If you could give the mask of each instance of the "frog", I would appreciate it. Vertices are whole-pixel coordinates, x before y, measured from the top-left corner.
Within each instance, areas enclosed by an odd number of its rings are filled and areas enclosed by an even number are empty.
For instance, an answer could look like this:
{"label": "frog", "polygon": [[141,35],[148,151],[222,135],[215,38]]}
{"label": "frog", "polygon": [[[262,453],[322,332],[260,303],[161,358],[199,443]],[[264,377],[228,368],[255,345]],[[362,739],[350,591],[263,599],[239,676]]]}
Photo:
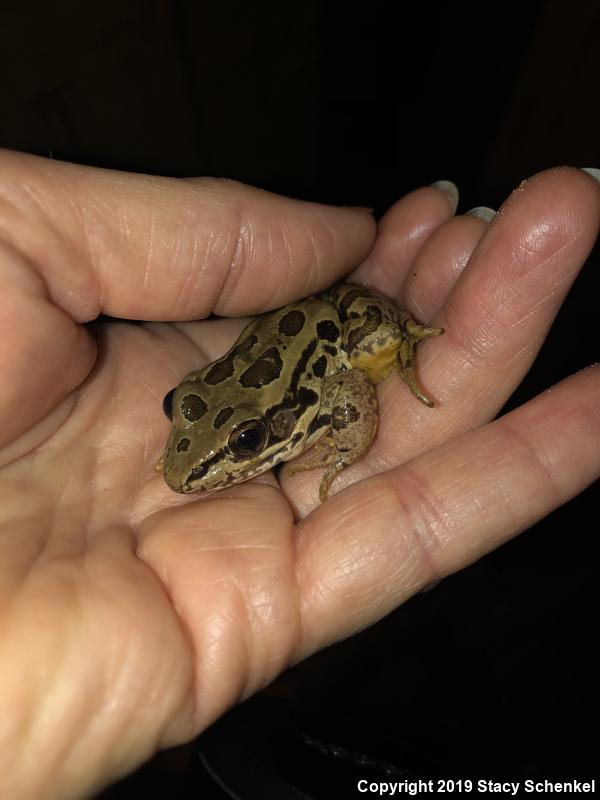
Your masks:
{"label": "frog", "polygon": [[415,351],[419,341],[442,334],[444,329],[422,325],[388,299],[366,287],[342,282],[325,292],[253,318],[226,354],[189,375],[165,395],[162,408],[173,425],[162,458],[156,466],[171,489],[178,493],[207,492],[228,488],[257,476],[283,462],[295,459],[316,444],[316,458],[290,466],[291,474],[305,470],[324,469],[319,488],[319,500],[324,503],[334,480],[342,471],[365,456],[377,435],[378,415],[375,386],[396,370],[414,397],[427,407],[434,407],[434,401],[419,384],[415,368]]}

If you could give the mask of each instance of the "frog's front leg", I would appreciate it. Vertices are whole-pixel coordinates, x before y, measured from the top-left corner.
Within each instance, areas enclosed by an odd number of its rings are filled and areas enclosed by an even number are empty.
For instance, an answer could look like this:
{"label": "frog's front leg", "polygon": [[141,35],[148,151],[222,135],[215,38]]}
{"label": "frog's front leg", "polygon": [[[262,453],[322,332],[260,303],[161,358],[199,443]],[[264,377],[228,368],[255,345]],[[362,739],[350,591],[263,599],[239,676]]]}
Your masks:
{"label": "frog's front leg", "polygon": [[363,369],[355,368],[328,377],[325,381],[321,411],[330,409],[331,417],[331,429],[318,444],[328,450],[318,458],[300,465],[291,465],[290,474],[301,471],[325,467],[326,471],[320,484],[319,497],[322,502],[327,499],[329,489],[336,476],[347,467],[361,459],[369,449],[375,437],[378,422],[375,390],[367,374]]}

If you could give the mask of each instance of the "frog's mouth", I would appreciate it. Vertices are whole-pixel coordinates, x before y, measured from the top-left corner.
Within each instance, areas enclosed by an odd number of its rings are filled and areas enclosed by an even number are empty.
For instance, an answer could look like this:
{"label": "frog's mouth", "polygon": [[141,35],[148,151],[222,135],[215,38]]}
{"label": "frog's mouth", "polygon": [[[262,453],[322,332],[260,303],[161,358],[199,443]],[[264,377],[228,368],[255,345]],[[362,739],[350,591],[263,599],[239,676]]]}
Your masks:
{"label": "frog's mouth", "polygon": [[175,490],[184,493],[213,491],[229,487],[248,480],[265,472],[272,467],[271,459],[257,463],[237,463],[227,460],[231,469],[223,468],[223,465],[216,466],[228,454],[224,452],[208,459],[203,463],[194,467],[182,483]]}
{"label": "frog's mouth", "polygon": [[208,490],[212,488],[218,488],[223,484],[218,480],[211,484],[210,473],[215,471],[216,465],[224,459],[226,455],[225,451],[221,450],[208,458],[201,463],[194,466],[184,479],[175,490],[185,493],[198,491],[200,492]]}
{"label": "frog's mouth", "polygon": [[276,466],[282,461],[295,457],[303,449],[301,444],[304,434],[299,432],[294,435],[290,441],[285,443],[277,442],[266,448],[259,457],[251,456],[245,459],[233,456],[228,446],[207,456],[202,462],[190,462],[186,468],[180,463],[178,469],[165,470],[165,481],[170,488],[179,493],[202,493],[229,487],[257,476]]}

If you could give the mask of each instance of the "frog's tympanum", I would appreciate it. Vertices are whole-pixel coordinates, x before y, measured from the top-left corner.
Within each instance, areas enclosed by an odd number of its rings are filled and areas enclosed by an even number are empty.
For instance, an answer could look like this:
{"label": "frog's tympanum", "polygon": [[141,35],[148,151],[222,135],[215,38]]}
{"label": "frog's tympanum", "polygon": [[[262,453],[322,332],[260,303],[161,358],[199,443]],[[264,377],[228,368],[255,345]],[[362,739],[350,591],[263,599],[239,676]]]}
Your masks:
{"label": "frog's tympanum", "polygon": [[325,500],[333,480],[344,469],[363,457],[374,441],[378,419],[374,385],[384,380],[395,367],[415,397],[430,408],[434,401],[419,387],[414,371],[414,351],[419,340],[439,335],[443,330],[420,325],[386,299],[356,285],[340,284],[324,295],[295,303],[258,317],[249,324],[227,354],[198,371],[192,372],[165,397],[164,410],[174,424],[158,469],[164,468],[165,481],[173,490],[183,493],[221,489],[249,479],[283,462],[295,458],[317,442],[321,445],[320,457],[292,467],[293,471],[323,467],[325,472],[320,485],[320,500]]}

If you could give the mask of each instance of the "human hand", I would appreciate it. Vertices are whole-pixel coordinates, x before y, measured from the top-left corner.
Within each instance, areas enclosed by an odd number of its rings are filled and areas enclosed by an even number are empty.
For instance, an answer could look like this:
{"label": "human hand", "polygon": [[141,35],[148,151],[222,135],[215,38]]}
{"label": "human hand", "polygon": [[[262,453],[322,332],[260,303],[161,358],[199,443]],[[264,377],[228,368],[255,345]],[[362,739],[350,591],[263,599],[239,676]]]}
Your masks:
{"label": "human hand", "polygon": [[559,169],[536,177],[515,193],[490,227],[471,216],[452,219],[447,197],[432,187],[408,195],[382,219],[375,247],[351,278],[399,299],[424,322],[434,315],[447,334],[422,346],[418,360],[423,383],[440,402],[434,410],[422,408],[393,375],[378,390],[382,418],[377,441],[366,458],[339,477],[326,504],[317,505],[318,473],[266,475],[208,497],[174,495],[152,471],[170,427],[161,410],[162,396],[186,373],[225,352],[245,322],[231,319],[134,325],[117,322],[81,327],[99,312],[138,319],[193,320],[212,312],[236,316],[273,308],[331,284],[368,253],[374,233],[372,219],[362,212],[297,203],[226,182],[169,180],[98,171],[6,153],[0,163],[0,264],[4,273],[0,362],[3,419],[0,482],[2,607],[0,649],[0,768],[7,797],[67,797],[91,792],[135,767],[157,749],[189,740],[235,702],[261,688],[291,663],[379,618],[420,588],[474,560],[581,490],[599,473],[598,370],[588,369],[495,423],[488,424],[527,370],[562,299],[598,234],[600,188],[581,172]]}

